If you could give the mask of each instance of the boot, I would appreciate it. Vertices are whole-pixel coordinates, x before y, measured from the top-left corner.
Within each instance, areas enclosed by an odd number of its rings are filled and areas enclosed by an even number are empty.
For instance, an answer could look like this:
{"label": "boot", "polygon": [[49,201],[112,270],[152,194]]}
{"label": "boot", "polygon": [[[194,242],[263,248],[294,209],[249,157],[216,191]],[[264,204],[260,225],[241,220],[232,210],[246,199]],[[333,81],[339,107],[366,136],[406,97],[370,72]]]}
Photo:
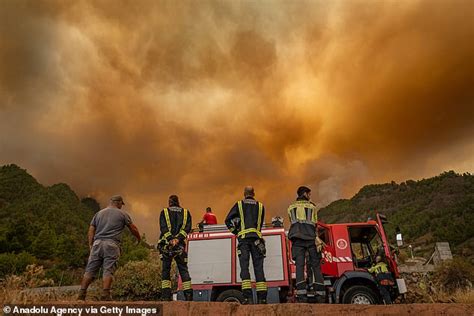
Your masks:
{"label": "boot", "polygon": [[318,304],[324,303],[326,302],[326,298],[325,295],[316,295],[315,298],[315,303],[320,303]]}
{"label": "boot", "polygon": [[252,290],[243,290],[244,301],[242,303],[243,305],[247,305],[254,304],[253,299],[253,295]]}
{"label": "boot", "polygon": [[163,290],[162,288],[161,295],[161,301],[170,301],[172,300],[171,289],[169,288],[164,288]]}
{"label": "boot", "polygon": [[325,289],[323,285],[316,285],[315,290],[316,288],[315,295],[315,302],[318,303],[325,303],[326,301],[326,293]]}
{"label": "boot", "polygon": [[307,303],[308,301],[308,297],[305,295],[299,295],[301,296],[297,296],[297,302],[300,303]]}
{"label": "boot", "polygon": [[86,296],[87,290],[85,289],[80,289],[80,291],[78,295],[77,300],[85,301],[86,300]]}
{"label": "boot", "polygon": [[103,289],[101,297],[101,301],[111,301],[113,300],[111,296],[110,289]]}
{"label": "boot", "polygon": [[186,290],[184,291],[185,301],[193,301],[193,291],[192,289],[190,290]]}
{"label": "boot", "polygon": [[257,304],[267,304],[267,291],[258,291],[257,294]]}

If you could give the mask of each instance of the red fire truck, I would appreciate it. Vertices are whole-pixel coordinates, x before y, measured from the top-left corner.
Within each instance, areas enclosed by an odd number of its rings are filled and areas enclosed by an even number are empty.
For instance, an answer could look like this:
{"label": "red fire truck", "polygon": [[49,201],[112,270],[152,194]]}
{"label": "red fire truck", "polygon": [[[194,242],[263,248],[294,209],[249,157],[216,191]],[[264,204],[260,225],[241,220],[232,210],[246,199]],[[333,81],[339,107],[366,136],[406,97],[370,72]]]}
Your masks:
{"label": "red fire truck", "polygon": [[[383,225],[386,221],[385,215],[377,214],[377,219],[359,223],[326,224],[318,222],[318,234],[325,244],[322,255],[321,268],[324,275],[327,295],[326,303],[378,304],[383,302],[374,277],[366,271],[373,264],[376,255],[383,251],[392,274],[396,282],[391,289],[391,295],[393,299],[406,292],[405,281],[400,277],[394,252],[391,251]],[[189,235],[187,247],[189,267],[195,301],[233,301],[240,302],[244,299],[241,290],[240,268],[237,255],[237,238],[223,225],[213,225],[205,228],[204,232],[194,232]],[[291,243],[287,238],[287,233],[283,227],[266,227],[261,230],[266,243],[267,254],[264,264],[265,274],[268,287],[268,303],[295,302],[295,265],[291,257]],[[182,299],[181,281],[176,299]]]}

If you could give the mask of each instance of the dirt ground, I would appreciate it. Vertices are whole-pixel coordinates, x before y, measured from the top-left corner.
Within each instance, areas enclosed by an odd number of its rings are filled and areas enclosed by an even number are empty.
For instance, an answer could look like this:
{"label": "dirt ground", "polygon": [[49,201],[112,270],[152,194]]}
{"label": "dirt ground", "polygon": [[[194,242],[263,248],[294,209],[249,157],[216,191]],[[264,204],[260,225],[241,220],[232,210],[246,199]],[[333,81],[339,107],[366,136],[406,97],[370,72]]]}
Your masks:
{"label": "dirt ground", "polygon": [[[163,315],[177,316],[230,315],[240,316],[253,315],[283,315],[288,316],[319,315],[361,315],[366,316],[377,315],[414,315],[418,316],[445,315],[467,315],[474,316],[474,304],[400,304],[387,306],[377,305],[341,305],[319,304],[280,304],[258,305],[245,306],[235,303],[199,302],[130,302],[91,302],[81,303],[77,302],[68,302],[68,305],[72,305],[76,306],[83,305],[99,305],[103,304],[116,306],[143,307],[155,306],[163,309]],[[55,305],[55,303],[41,304],[44,305]],[[66,302],[58,302],[58,304],[63,304]]]}

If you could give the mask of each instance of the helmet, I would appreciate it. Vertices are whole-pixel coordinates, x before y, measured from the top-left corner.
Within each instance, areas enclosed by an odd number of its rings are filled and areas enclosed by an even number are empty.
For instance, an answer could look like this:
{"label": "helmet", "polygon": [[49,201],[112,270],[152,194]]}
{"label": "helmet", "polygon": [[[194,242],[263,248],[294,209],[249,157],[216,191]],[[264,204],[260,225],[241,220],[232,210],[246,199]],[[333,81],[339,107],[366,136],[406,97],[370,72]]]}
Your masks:
{"label": "helmet", "polygon": [[311,189],[305,186],[300,186],[297,191],[297,196],[300,197],[305,193],[307,193],[311,192]]}

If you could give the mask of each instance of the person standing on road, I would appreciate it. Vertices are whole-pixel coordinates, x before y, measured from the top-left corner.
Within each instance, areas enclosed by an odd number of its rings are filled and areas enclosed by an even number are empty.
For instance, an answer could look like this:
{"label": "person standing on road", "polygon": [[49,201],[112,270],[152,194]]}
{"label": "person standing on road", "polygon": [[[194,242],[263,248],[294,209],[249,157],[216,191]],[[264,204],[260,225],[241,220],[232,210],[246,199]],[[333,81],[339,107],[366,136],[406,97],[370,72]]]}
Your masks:
{"label": "person standing on road", "polygon": [[137,227],[133,224],[129,214],[122,210],[124,204],[122,196],[118,195],[111,197],[109,206],[96,213],[89,226],[88,237],[90,252],[78,299],[85,300],[87,289],[102,266],[103,270],[103,291],[101,297],[102,300],[112,300],[110,290],[113,279],[113,275],[117,267],[117,263],[120,256],[120,252],[121,235],[126,226],[136,238],[139,244],[141,237]]}
{"label": "person standing on road", "polygon": [[265,209],[262,203],[255,200],[254,188],[248,185],[244,190],[244,199],[235,203],[226,218],[225,223],[228,228],[238,237],[238,255],[241,269],[242,289],[245,299],[244,304],[253,304],[253,298],[249,268],[250,255],[252,258],[256,281],[256,288],[258,304],[266,304],[267,298],[267,287],[263,265],[266,254],[265,243],[261,231],[264,221]]}
{"label": "person standing on road", "polygon": [[191,285],[191,278],[188,269],[188,258],[185,249],[185,244],[188,235],[191,231],[192,227],[192,220],[190,212],[180,206],[179,199],[176,195],[169,196],[169,207],[162,210],[160,214],[160,240],[158,246],[161,255],[162,263],[162,301],[171,301],[171,283],[170,274],[172,261],[175,260],[181,277],[183,291],[186,301],[193,301],[193,291]]}
{"label": "person standing on road", "polygon": [[300,302],[307,302],[307,283],[305,279],[304,272],[306,253],[309,260],[309,264],[314,275],[314,287],[317,301],[321,302],[325,299],[325,294],[324,282],[320,267],[321,253],[317,248],[316,244],[317,230],[317,209],[314,203],[310,201],[311,191],[308,187],[302,186],[297,189],[297,199],[288,208],[288,214],[291,224],[288,237],[292,243],[292,257],[296,265],[296,288],[297,300]]}

